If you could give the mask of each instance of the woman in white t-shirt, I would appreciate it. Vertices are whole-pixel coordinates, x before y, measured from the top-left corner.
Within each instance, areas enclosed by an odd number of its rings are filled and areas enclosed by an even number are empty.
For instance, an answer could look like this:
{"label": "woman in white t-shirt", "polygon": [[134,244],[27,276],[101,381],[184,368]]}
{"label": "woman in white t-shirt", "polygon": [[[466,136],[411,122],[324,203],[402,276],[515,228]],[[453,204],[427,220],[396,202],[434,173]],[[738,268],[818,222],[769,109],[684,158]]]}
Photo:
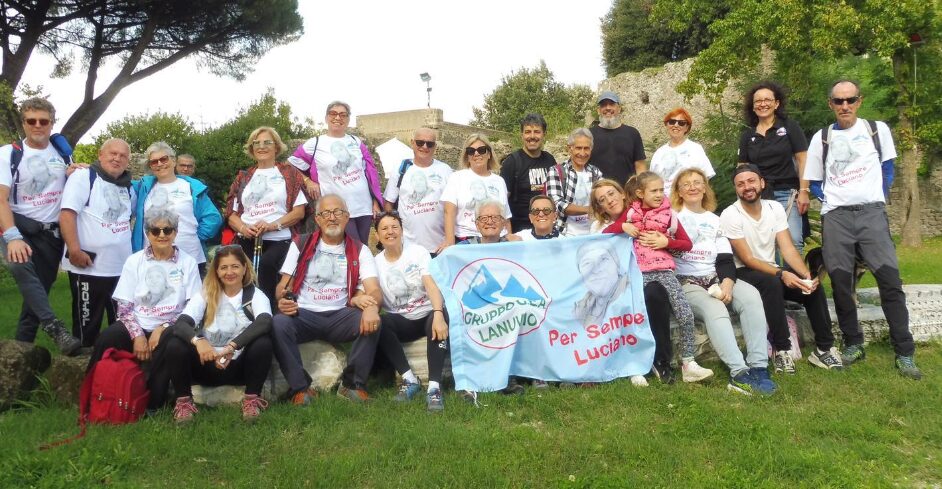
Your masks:
{"label": "woman in white t-shirt", "polygon": [[446,247],[472,237],[479,237],[480,233],[475,224],[475,214],[478,204],[486,200],[494,200],[503,203],[505,221],[501,236],[510,233],[511,227],[509,219],[511,214],[508,202],[506,183],[498,173],[498,163],[489,140],[482,134],[471,134],[463,146],[459,165],[462,169],[452,173],[441,196],[441,200],[444,204],[445,228],[444,238]]}
{"label": "woman in white t-shirt", "polygon": [[700,169],[708,179],[714,176],[715,172],[702,146],[688,139],[689,133],[692,127],[692,116],[683,108],[675,108],[666,114],[663,121],[669,140],[666,144],[657,149],[651,159],[650,166],[650,171],[657,173],[664,181],[664,190],[665,196],[669,196],[673,182],[680,171],[690,167]]}
{"label": "woman in white t-shirt", "polygon": [[[268,298],[274,302],[276,286],[280,277],[279,271],[283,263],[293,236],[298,233],[298,227],[305,215],[305,208],[308,202],[304,189],[303,176],[299,170],[290,164],[275,161],[277,157],[288,149],[275,129],[263,126],[256,129],[251,133],[245,145],[245,152],[256,161],[255,166],[239,172],[230,188],[225,213],[228,225],[238,234],[237,242],[257,268],[258,285]],[[262,252],[256,257],[256,249]]]}
{"label": "woman in white t-shirt", "polygon": [[242,402],[242,416],[245,421],[254,421],[268,403],[260,395],[272,363],[273,349],[270,335],[272,316],[268,298],[253,286],[254,271],[248,258],[239,245],[229,245],[217,249],[202,289],[188,304],[173,326],[174,337],[166,343],[165,365],[177,396],[174,414],[175,422],[188,422],[197,411],[194,405],[191,388],[194,383],[204,385],[246,385]]}
{"label": "woman in white t-shirt", "polygon": [[174,244],[180,219],[171,209],[154,209],[145,214],[144,221],[148,243],[144,249],[131,255],[125,262],[113,296],[117,309],[117,321],[102,332],[96,341],[89,364],[89,369],[99,361],[106,349],[113,348],[133,352],[139,361],[152,361],[148,383],[150,393],[149,410],[159,408],[165,403],[169,378],[163,367],[166,357],[166,344],[171,335],[165,334],[170,326],[175,322],[189,300],[199,294],[200,278],[196,262],[191,256],[178,249]]}
{"label": "woman in white t-shirt", "polygon": [[441,293],[430,275],[428,268],[431,256],[425,248],[416,244],[402,245],[402,220],[397,212],[382,213],[374,225],[382,250],[376,257],[376,268],[383,294],[383,306],[387,313],[382,316],[382,326],[380,330],[380,346],[404,380],[394,400],[405,401],[413,399],[421,390],[421,383],[412,370],[404,353],[401,342],[427,338],[427,348],[429,379],[426,399],[428,411],[441,411],[444,407],[441,389],[442,371],[448,351],[448,320]]}
{"label": "woman in white t-shirt", "polygon": [[[688,168],[677,174],[671,195],[671,203],[693,244],[692,249],[675,258],[676,274],[695,316],[704,322],[711,342],[719,357],[730,369],[729,390],[750,395],[754,393],[771,394],[777,388],[769,376],[766,334],[767,324],[760,294],[753,286],[742,280],[736,280],[736,271],[730,243],[721,233],[719,217],[715,214],[716,200],[705,173],[698,168]],[[745,359],[739,349],[730,318],[728,306],[736,312],[739,318],[747,352]]]}

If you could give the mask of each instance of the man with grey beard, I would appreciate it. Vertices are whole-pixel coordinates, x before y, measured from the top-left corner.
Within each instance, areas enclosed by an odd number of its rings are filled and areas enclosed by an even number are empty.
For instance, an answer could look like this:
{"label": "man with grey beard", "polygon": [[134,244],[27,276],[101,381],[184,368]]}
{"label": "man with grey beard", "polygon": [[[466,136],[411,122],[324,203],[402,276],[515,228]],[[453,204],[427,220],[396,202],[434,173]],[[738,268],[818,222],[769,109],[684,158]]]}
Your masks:
{"label": "man with grey beard", "polygon": [[604,91],[599,95],[598,104],[599,124],[590,128],[594,142],[590,163],[600,169],[605,177],[613,180],[623,185],[630,176],[647,170],[646,158],[640,134],[636,128],[622,124],[620,100],[616,93],[609,91]]}

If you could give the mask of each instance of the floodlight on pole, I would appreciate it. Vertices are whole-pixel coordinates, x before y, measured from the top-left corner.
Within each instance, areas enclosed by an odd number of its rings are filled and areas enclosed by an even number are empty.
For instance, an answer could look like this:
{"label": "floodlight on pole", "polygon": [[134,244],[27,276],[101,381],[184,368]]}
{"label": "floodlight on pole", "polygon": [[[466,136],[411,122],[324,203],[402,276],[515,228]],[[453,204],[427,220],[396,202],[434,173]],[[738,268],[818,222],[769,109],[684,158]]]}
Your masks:
{"label": "floodlight on pole", "polygon": [[431,76],[426,72],[420,73],[420,79],[428,85],[426,90],[427,94],[427,107],[430,108],[430,94],[432,90],[430,84]]}

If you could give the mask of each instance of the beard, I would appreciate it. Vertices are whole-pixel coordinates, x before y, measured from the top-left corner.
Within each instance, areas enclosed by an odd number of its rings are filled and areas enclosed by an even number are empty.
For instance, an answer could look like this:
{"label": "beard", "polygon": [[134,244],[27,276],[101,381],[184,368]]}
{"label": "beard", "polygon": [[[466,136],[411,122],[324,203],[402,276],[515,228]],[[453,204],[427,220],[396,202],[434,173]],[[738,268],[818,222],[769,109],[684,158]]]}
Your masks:
{"label": "beard", "polygon": [[343,236],[344,231],[344,227],[337,225],[330,225],[323,228],[322,230],[325,235],[332,238],[337,238]]}
{"label": "beard", "polygon": [[621,119],[620,114],[609,117],[603,116],[599,116],[599,127],[606,129],[614,129],[621,125]]}

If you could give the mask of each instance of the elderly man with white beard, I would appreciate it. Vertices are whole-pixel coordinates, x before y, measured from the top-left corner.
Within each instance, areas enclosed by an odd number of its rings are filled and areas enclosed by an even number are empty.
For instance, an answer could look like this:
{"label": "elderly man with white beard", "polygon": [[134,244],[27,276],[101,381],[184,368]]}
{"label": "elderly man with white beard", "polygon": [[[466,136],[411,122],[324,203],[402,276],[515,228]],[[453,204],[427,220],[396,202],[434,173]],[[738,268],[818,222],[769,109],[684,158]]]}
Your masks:
{"label": "elderly man with white beard", "polygon": [[590,163],[600,169],[605,177],[624,185],[630,176],[646,171],[648,167],[641,137],[639,132],[636,128],[622,124],[621,119],[622,109],[618,95],[610,91],[604,91],[599,95],[598,104],[599,124],[590,129],[595,140]]}

